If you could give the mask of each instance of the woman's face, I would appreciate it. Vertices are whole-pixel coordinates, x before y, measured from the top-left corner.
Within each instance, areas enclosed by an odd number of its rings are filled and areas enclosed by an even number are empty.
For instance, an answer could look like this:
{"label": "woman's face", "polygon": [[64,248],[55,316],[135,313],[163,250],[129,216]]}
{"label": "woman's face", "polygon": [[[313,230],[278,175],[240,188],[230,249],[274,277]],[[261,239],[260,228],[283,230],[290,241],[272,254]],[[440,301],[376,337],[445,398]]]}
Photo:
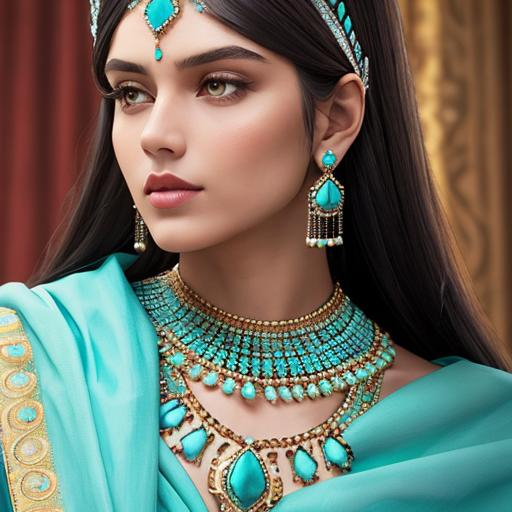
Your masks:
{"label": "woman's face", "polygon": [[[303,119],[301,94],[297,73],[290,63],[223,25],[207,14],[197,12],[189,1],[183,1],[181,13],[160,41],[163,57],[159,62],[154,59],[155,41],[143,17],[141,6],[126,14],[115,32],[107,60],[106,73],[112,88],[130,86],[116,103],[113,131],[113,145],[117,159],[135,203],[157,245],[165,251],[176,252],[194,251],[221,244],[251,230],[283,213],[303,189],[310,159]],[[145,182],[150,174],[170,173],[200,188],[181,204],[172,206],[158,201],[159,194],[146,194]],[[177,64],[186,59],[221,48],[237,46],[255,58],[225,58],[193,65]],[[112,59],[142,66],[144,70],[126,71]]]}

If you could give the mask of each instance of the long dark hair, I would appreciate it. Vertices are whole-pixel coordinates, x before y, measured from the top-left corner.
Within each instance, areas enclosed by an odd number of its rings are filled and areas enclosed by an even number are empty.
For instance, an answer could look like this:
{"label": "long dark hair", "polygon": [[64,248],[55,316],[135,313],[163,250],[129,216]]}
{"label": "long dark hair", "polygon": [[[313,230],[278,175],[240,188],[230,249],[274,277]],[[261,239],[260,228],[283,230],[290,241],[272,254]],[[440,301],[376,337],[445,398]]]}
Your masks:
{"label": "long dark hair", "polygon": [[[418,114],[414,88],[406,53],[400,14],[396,0],[346,0],[346,4],[362,46],[370,61],[370,87],[366,99],[366,114],[360,134],[335,172],[347,191],[344,216],[344,246],[326,249],[332,277],[340,282],[345,292],[401,346],[429,360],[448,355],[460,355],[473,361],[506,370],[512,368],[509,359],[476,298],[460,256],[431,176]],[[69,220],[60,228],[49,243],[40,268],[28,284],[33,285],[50,281],[91,266],[113,252],[133,252],[133,213],[131,197],[115,157],[111,140],[115,100],[102,99],[97,129],[86,168],[74,188],[67,207]],[[309,0],[284,1],[280,0],[205,0],[209,13],[237,32],[287,59],[295,65],[302,86],[305,129],[311,144],[316,100],[328,98],[339,78],[352,70],[334,37]],[[112,35],[124,12],[128,1],[104,2],[100,16],[93,68],[97,86],[103,90],[111,89],[103,72]],[[178,254],[165,252],[150,241],[149,248],[126,272],[128,280],[144,279],[168,268],[178,261]]]}

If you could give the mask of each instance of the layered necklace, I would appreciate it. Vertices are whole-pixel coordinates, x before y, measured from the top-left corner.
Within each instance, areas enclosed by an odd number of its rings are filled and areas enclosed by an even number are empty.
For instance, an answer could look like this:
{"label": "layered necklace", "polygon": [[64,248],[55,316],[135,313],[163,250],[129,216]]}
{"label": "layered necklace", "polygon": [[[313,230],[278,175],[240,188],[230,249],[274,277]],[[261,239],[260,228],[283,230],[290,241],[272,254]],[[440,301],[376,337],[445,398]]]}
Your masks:
{"label": "layered necklace", "polygon": [[[308,485],[318,480],[320,464],[328,471],[341,474],[351,470],[354,453],[342,435],[348,425],[378,401],[384,372],[394,361],[395,352],[391,339],[346,296],[337,282],[328,300],[316,310],[299,318],[281,321],[260,321],[231,314],[207,302],[183,281],[177,264],[173,269],[131,285],[155,326],[159,339],[161,400],[160,413],[160,433],[166,444],[186,461],[201,465],[207,458],[209,465],[208,486],[223,512],[264,512],[272,508],[283,496],[282,472],[291,470],[294,483]],[[202,382],[205,387],[218,390],[228,397],[238,394],[248,402],[262,399],[274,404],[314,400],[339,392],[345,392],[344,399],[336,411],[321,424],[307,431],[286,438],[256,439],[249,432],[242,434],[235,432],[211,416],[192,392],[188,384],[189,380]]]}

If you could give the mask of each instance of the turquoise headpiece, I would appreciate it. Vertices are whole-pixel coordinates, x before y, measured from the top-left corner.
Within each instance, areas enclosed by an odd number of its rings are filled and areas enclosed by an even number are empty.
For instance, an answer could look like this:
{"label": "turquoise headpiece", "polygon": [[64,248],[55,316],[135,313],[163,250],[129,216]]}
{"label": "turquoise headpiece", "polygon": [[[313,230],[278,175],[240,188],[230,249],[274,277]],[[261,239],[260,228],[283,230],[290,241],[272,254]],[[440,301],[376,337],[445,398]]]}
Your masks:
{"label": "turquoise headpiece", "polygon": [[[336,0],[310,0],[335,37],[344,53],[350,62],[354,70],[360,77],[366,90],[369,86],[369,60],[367,56],[363,56],[362,48],[356,36],[351,19],[348,13],[344,1]],[[127,7],[130,11],[143,2],[147,2],[144,11],[144,17],[155,38],[155,58],[158,62],[164,57],[159,44],[160,38],[180,13],[180,3],[185,0],[132,0]],[[90,0],[91,8],[91,31],[95,43],[97,31],[97,23],[102,0]],[[193,4],[198,12],[203,12],[207,10],[203,0],[187,0]]]}

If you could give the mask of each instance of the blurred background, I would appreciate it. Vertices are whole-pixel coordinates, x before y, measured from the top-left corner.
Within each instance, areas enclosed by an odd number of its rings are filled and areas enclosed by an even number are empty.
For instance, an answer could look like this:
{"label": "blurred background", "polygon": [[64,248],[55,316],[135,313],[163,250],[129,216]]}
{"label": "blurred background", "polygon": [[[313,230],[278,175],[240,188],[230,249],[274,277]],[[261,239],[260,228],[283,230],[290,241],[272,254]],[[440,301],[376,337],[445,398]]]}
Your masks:
{"label": "blurred background", "polygon": [[[434,174],[464,262],[483,307],[512,354],[512,272],[509,262],[512,257],[512,126],[512,0],[399,0],[424,131]],[[62,220],[62,209],[68,192],[80,170],[96,119],[99,96],[94,87],[90,67],[92,41],[89,32],[89,6],[87,0],[16,0],[0,0],[0,68],[3,72],[0,82],[0,235],[3,245],[0,255],[0,282],[27,280],[52,233]]]}

